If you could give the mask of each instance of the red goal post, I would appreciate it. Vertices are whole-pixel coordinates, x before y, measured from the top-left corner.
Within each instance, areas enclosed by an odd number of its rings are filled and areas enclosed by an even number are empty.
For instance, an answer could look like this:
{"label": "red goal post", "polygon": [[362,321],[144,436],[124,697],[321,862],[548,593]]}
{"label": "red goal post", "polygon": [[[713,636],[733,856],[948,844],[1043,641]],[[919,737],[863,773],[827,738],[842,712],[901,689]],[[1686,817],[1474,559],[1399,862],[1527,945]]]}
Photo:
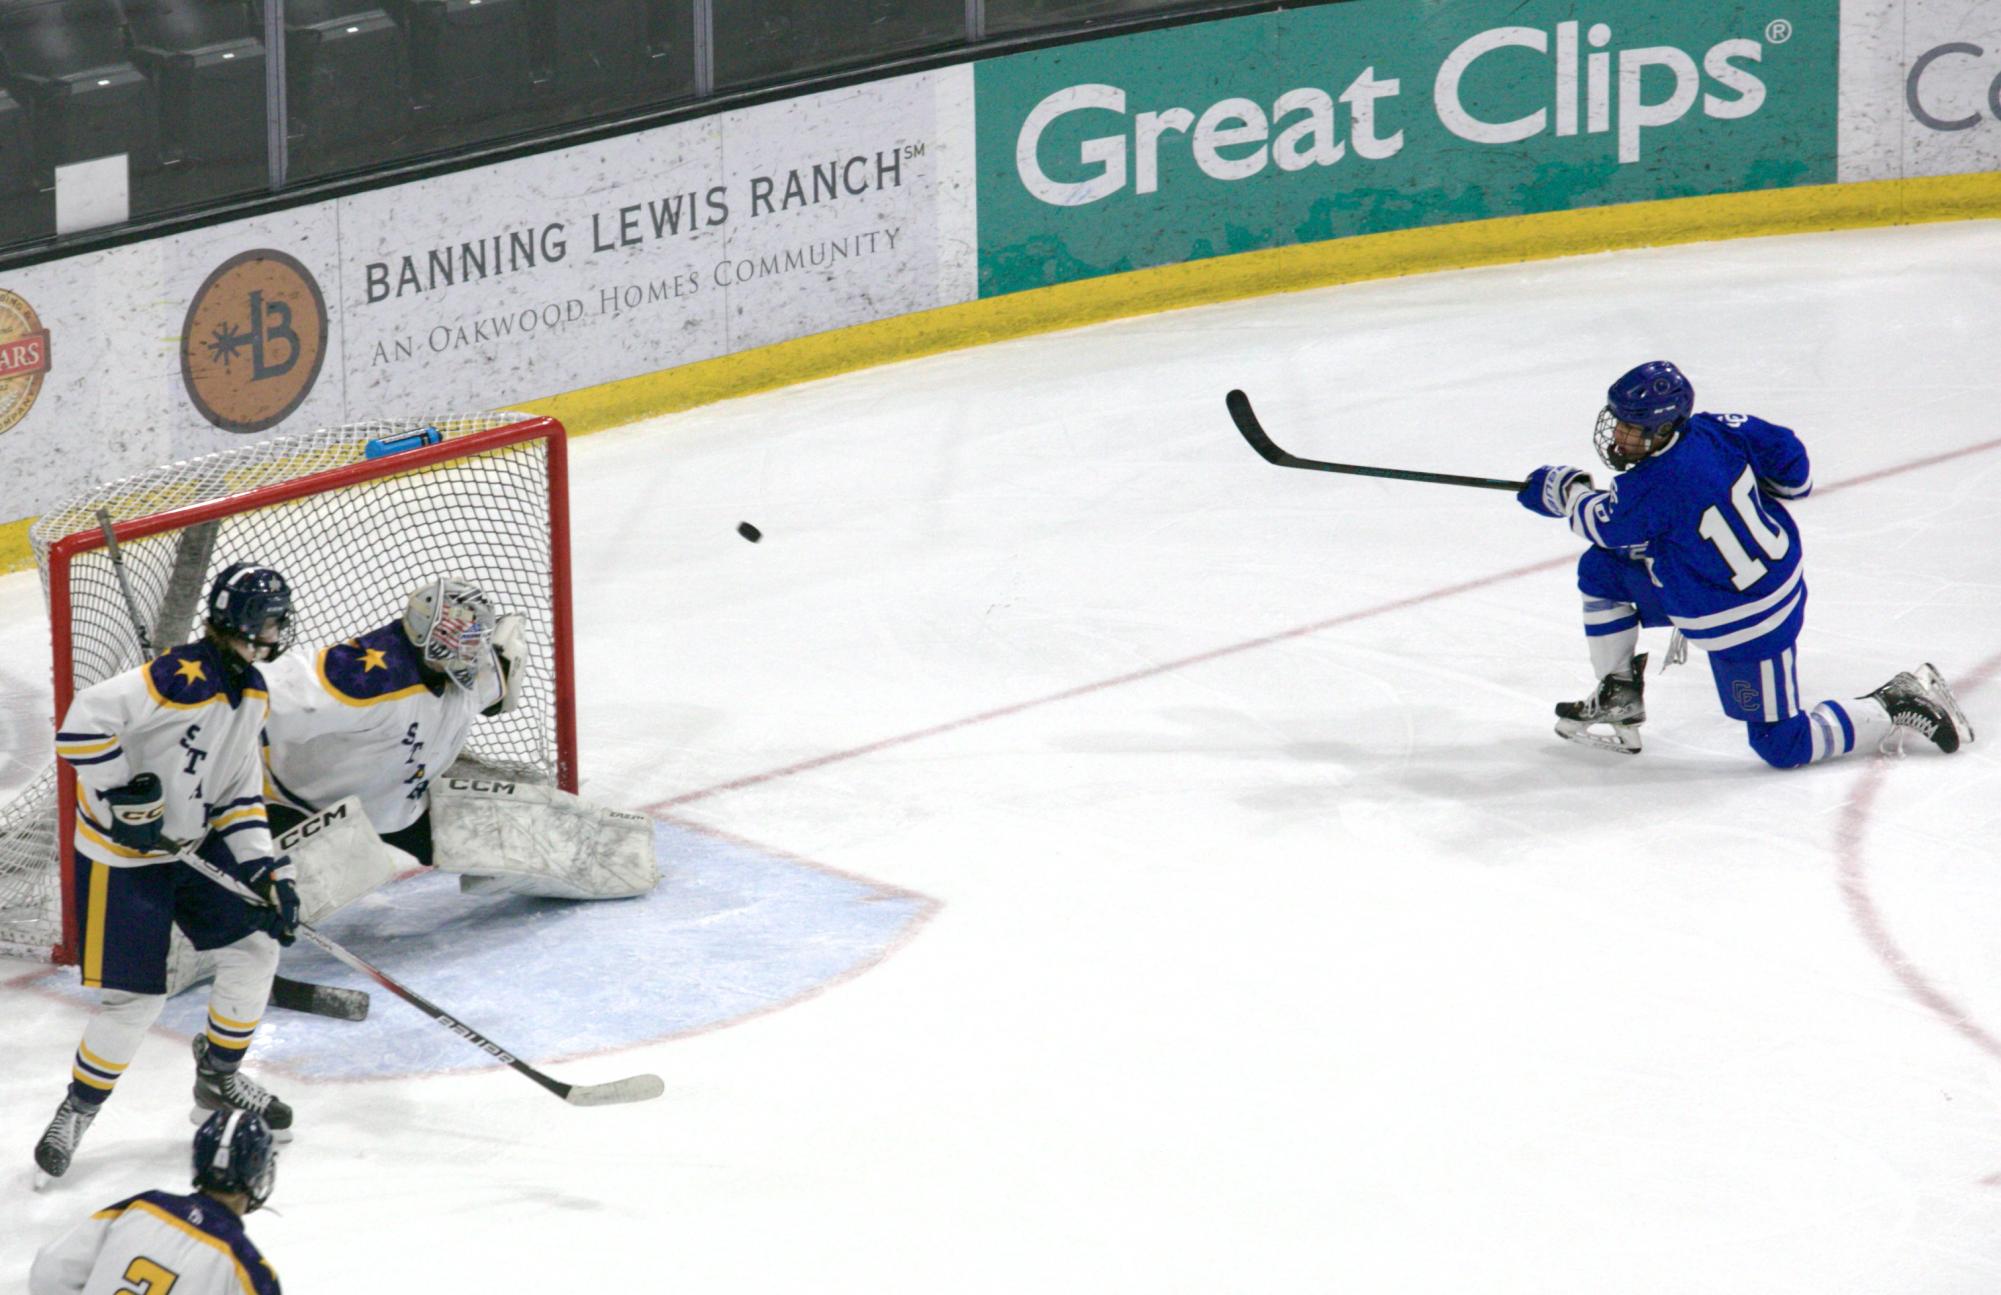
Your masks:
{"label": "red goal post", "polygon": [[[54,723],[58,725],[76,691],[145,660],[97,515],[108,508],[131,592],[155,653],[198,634],[209,581],[230,562],[247,561],[277,568],[294,588],[295,651],[314,651],[398,618],[411,590],[437,574],[464,577],[483,587],[501,611],[522,615],[528,652],[519,707],[475,724],[463,756],[499,773],[577,789],[565,433],[554,419],[499,414],[468,417],[376,421],[259,441],[94,488],[46,512],[30,530],[50,609]],[[74,782],[70,769],[53,761],[46,774],[0,809],[0,949],[73,962],[79,940],[70,865]],[[439,429],[438,443],[368,458],[370,442],[393,440],[425,428]]]}

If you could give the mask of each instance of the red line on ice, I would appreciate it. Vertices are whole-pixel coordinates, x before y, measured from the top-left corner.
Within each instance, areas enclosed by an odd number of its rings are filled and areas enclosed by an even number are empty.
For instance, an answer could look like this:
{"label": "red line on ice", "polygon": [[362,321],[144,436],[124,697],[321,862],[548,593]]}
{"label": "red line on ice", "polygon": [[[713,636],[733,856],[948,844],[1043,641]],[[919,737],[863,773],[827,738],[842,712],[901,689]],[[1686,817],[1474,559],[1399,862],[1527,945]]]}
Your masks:
{"label": "red line on ice", "polygon": [[[1987,1055],[2001,1062],[2001,1040],[1972,1017],[1971,1013],[1924,975],[1891,934],[1869,886],[1866,840],[1870,817],[1889,770],[1900,762],[1890,759],[1864,759],[1863,766],[1836,829],[1839,884],[1848,908],[1866,943],[1909,995]],[[1950,680],[1960,697],[1990,681],[2001,668],[2001,655],[1995,655],[1965,675]]]}

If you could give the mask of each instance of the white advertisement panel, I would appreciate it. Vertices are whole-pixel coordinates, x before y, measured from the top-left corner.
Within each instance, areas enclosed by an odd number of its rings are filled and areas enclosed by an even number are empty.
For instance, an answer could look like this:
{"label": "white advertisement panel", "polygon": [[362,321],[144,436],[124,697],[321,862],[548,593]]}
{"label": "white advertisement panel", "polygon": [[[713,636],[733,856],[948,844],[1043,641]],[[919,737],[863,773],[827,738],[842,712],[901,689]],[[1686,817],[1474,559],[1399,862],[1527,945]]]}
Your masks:
{"label": "white advertisement panel", "polygon": [[31,312],[45,338],[40,373],[1,377],[0,454],[0,521],[27,517],[84,484],[228,447],[247,432],[288,422],[305,427],[342,419],[340,337],[321,304],[322,286],[337,282],[336,223],[331,206],[305,208],[41,265],[0,277],[0,332],[23,311]]}
{"label": "white advertisement panel", "polygon": [[902,78],[718,115],[681,126],[512,162],[424,186],[365,194],[340,203],[350,407],[387,411],[489,399],[497,384],[525,396],[561,392],[843,326],[972,299],[977,285],[972,241],[971,71],[964,69]]}
{"label": "white advertisement panel", "polygon": [[0,278],[0,522],[33,515],[81,486],[238,443],[240,438],[374,417],[493,409],[845,326],[970,300],[977,296],[971,70],[958,67],[759,106],[29,268]]}
{"label": "white advertisement panel", "polygon": [[1844,182],[2001,171],[2001,4],[1945,0],[1844,0],[1842,11],[1839,179]]}

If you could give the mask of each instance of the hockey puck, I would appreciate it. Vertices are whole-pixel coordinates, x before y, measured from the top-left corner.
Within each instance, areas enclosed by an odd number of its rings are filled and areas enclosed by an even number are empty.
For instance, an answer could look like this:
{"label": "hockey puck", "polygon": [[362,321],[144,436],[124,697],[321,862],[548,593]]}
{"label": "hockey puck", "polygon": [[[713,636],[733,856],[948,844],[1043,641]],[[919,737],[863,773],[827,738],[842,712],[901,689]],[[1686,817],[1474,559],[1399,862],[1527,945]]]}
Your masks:
{"label": "hockey puck", "polygon": [[746,521],[738,524],[737,531],[740,536],[749,542],[756,543],[761,539],[761,533],[758,528]]}

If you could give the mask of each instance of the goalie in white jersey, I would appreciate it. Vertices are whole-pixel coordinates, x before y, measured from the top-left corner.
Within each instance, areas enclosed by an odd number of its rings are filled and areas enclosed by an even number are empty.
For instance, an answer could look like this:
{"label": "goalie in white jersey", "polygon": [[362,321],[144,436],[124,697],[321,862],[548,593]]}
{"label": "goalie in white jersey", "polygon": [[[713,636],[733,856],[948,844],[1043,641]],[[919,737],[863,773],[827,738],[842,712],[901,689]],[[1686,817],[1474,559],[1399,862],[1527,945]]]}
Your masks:
{"label": "goalie in white jersey", "polygon": [[192,1194],[147,1191],[100,1210],[37,1254],[28,1277],[29,1295],[88,1295],[95,1292],[147,1292],[159,1295],[279,1295],[280,1285],[275,1272],[246,1234],[242,1218],[264,1205],[272,1188],[277,1154],[270,1130],[255,1113],[229,1109],[212,1114],[194,1136]]}
{"label": "goalie in white jersey", "polygon": [[[650,819],[589,802],[555,786],[511,779],[447,776],[478,720],[516,708],[528,666],[522,618],[498,613],[488,596],[470,580],[438,575],[410,594],[404,616],[313,654],[298,653],[266,671],[271,704],[266,731],[266,793],[273,832],[288,842],[299,869],[306,921],[312,922],[389,880],[403,855],[458,876],[464,891],[592,900],[636,897],[659,882]],[[327,825],[338,818],[347,842],[336,846]],[[358,802],[364,826],[345,813],[348,797]],[[323,815],[320,826],[302,826],[310,815]]]}
{"label": "goalie in white jersey", "polygon": [[433,863],[429,791],[432,780],[445,772],[463,750],[475,719],[511,710],[518,702],[524,633],[518,615],[498,615],[487,595],[470,581],[441,575],[411,593],[403,617],[312,654],[296,654],[265,670],[272,703],[267,728],[267,797],[274,831],[280,833],[347,796],[356,797],[377,835],[427,866]]}

